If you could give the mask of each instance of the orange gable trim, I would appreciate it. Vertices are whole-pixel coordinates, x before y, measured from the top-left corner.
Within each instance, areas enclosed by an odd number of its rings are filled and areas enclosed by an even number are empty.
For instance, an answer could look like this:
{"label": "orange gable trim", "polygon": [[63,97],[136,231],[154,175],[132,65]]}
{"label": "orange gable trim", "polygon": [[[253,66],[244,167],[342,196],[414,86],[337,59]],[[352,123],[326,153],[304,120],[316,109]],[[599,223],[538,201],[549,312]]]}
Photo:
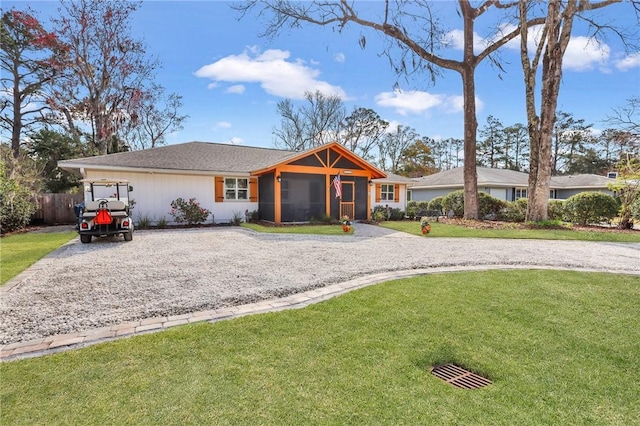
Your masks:
{"label": "orange gable trim", "polygon": [[[315,156],[324,166],[325,171],[333,174],[349,170],[349,175],[356,176],[366,176],[372,179],[382,178],[387,177],[385,173],[350,151],[340,144],[333,142],[303,152],[282,162],[266,168],[252,171],[250,175],[258,176],[277,171],[278,173],[283,171],[303,173],[318,173],[319,167],[296,165],[290,164],[310,156]],[[336,167],[336,165],[341,159],[345,159],[361,168],[360,170]],[[331,160],[330,155],[332,151],[337,154],[335,159]]]}

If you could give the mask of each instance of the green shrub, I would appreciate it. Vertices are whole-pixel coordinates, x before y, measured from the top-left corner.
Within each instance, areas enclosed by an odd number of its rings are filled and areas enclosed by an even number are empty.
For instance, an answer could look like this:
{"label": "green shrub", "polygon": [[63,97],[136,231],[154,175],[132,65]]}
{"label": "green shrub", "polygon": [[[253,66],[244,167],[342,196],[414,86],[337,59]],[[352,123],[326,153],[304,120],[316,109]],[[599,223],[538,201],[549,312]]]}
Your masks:
{"label": "green shrub", "polygon": [[565,204],[564,200],[559,200],[551,199],[548,203],[548,220],[561,221],[565,220]]}
{"label": "green shrub", "polygon": [[527,202],[527,198],[521,198],[514,201],[507,202],[505,207],[502,211],[500,215],[500,219],[510,222],[524,222],[526,217]]}
{"label": "green shrub", "polygon": [[231,224],[234,226],[240,226],[243,221],[244,221],[244,214],[238,211],[234,211],[232,215],[232,217]]}
{"label": "green shrub", "polygon": [[415,214],[415,218],[416,220],[428,215],[429,208],[429,202],[427,201],[419,201],[417,204],[417,208]]}
{"label": "green shrub", "polygon": [[390,215],[389,220],[396,221],[404,220],[405,216],[405,212],[402,210],[398,208],[392,208],[390,211]]}
{"label": "green shrub", "polygon": [[313,216],[310,220],[311,225],[312,224],[336,224],[340,222],[337,219],[330,216],[325,213],[322,213],[317,216]]}
{"label": "green shrub", "polygon": [[139,229],[149,229],[153,220],[152,219],[149,215],[145,214],[142,214],[138,215],[138,218],[136,226]]}
{"label": "green shrub", "polygon": [[36,205],[29,189],[20,184],[17,180],[6,178],[4,171],[4,164],[0,170],[0,229],[2,233],[6,233],[25,228],[30,221],[32,215],[36,209]]}
{"label": "green shrub", "polygon": [[438,214],[444,214],[443,203],[443,196],[439,196],[430,200],[427,206],[427,210],[430,211],[436,211],[440,213]]}
{"label": "green shrub", "polygon": [[632,218],[640,221],[640,197],[638,197],[632,206]]}
{"label": "green shrub", "polygon": [[387,216],[386,211],[376,211],[374,210],[373,216],[373,220],[376,222],[382,222],[386,220],[387,220]]}
{"label": "green shrub", "polygon": [[181,198],[171,201],[171,209],[170,214],[177,223],[186,223],[190,225],[204,223],[211,212],[205,208],[201,207],[198,201],[194,198],[190,198],[188,202]]}
{"label": "green shrub", "polygon": [[163,229],[166,228],[168,223],[166,218],[165,216],[161,216],[157,221],[156,224],[157,228]]}
{"label": "green shrub", "polygon": [[530,228],[539,229],[551,229],[566,228],[564,222],[560,220],[543,220],[545,221],[531,222],[527,222],[527,224]]}
{"label": "green shrub", "polygon": [[415,201],[409,201],[407,204],[407,208],[406,212],[408,217],[412,220],[416,217],[416,215],[418,208],[418,203]]}
{"label": "green shrub", "polygon": [[452,211],[454,217],[460,218],[464,216],[464,190],[457,190],[450,193],[443,197],[442,203],[443,209],[446,212]]}
{"label": "green shrub", "polygon": [[507,202],[494,197],[487,193],[483,192],[479,192],[478,206],[479,208],[478,212],[481,219],[499,219],[501,212],[507,207]]}
{"label": "green shrub", "polygon": [[598,223],[604,221],[611,221],[617,214],[619,208],[619,204],[613,196],[599,192],[582,192],[567,199],[565,203],[565,210],[568,218],[571,222],[583,225],[590,223]]}

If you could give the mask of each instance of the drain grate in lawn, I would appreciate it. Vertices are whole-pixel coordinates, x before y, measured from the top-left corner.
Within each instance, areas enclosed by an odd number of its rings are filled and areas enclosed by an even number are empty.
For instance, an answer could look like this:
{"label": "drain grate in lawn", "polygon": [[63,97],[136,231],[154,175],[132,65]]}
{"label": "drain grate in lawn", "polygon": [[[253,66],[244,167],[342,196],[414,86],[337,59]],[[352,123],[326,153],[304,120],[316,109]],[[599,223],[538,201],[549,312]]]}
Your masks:
{"label": "drain grate in lawn", "polygon": [[464,389],[477,389],[488,385],[492,383],[489,379],[478,375],[454,364],[445,364],[431,368],[431,374],[454,386]]}

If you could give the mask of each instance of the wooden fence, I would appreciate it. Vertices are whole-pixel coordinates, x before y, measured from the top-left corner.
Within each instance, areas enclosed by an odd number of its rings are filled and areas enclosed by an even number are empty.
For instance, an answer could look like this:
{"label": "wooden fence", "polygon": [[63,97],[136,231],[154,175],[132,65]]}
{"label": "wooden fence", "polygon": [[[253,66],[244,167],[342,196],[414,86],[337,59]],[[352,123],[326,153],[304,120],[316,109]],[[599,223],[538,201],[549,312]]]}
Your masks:
{"label": "wooden fence", "polygon": [[40,223],[48,225],[61,224],[75,224],[77,220],[74,210],[74,206],[83,200],[83,194],[44,193],[37,196],[37,209],[32,218],[32,222],[36,223]]}

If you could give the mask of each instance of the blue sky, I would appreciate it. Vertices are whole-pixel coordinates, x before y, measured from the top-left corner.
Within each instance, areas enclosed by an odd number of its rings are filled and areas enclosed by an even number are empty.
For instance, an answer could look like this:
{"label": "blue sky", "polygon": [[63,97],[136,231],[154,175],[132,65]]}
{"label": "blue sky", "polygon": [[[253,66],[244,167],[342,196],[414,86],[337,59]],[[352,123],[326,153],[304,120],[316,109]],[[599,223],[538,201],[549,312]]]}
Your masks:
{"label": "blue sky", "polygon": [[[171,144],[196,140],[273,147],[273,129],[281,123],[275,104],[284,98],[301,99],[306,90],[341,94],[348,113],[355,107],[371,108],[390,123],[411,126],[421,135],[437,138],[462,138],[463,120],[461,106],[462,85],[459,74],[445,70],[434,86],[429,84],[425,75],[406,79],[393,73],[386,58],[379,55],[384,44],[381,36],[352,25],[342,34],[316,26],[308,26],[301,30],[286,30],[275,39],[259,38],[263,20],[252,16],[239,20],[226,1],[145,1],[132,18],[132,33],[146,42],[148,54],[157,56],[162,65],[156,80],[168,90],[182,95],[184,104],[182,112],[189,115],[183,130],[170,135],[166,140]],[[600,46],[587,42],[585,29],[577,25],[565,59],[564,76],[559,99],[559,109],[593,124],[596,130],[607,127],[602,121],[615,108],[623,107],[629,97],[640,95],[640,53],[626,53],[618,39],[611,37]],[[518,49],[516,45],[502,50],[506,72],[500,80],[497,70],[486,62],[478,68],[476,82],[479,128],[484,125],[489,114],[500,119],[505,126],[526,122],[522,76]],[[462,28],[454,8],[456,2],[442,1],[437,6],[444,21],[450,26],[452,47],[446,55],[450,58],[458,60],[463,54],[456,46],[456,36]],[[599,19],[614,21],[618,25],[633,27],[637,22],[629,5],[615,5],[598,12]],[[43,21],[56,12],[58,1],[3,1],[3,9],[32,7]],[[480,20],[476,26],[477,38],[487,37],[491,21]],[[377,13],[383,2],[367,2],[368,13]],[[368,37],[365,51],[357,43],[361,35]],[[396,81],[401,91],[393,90]]]}

